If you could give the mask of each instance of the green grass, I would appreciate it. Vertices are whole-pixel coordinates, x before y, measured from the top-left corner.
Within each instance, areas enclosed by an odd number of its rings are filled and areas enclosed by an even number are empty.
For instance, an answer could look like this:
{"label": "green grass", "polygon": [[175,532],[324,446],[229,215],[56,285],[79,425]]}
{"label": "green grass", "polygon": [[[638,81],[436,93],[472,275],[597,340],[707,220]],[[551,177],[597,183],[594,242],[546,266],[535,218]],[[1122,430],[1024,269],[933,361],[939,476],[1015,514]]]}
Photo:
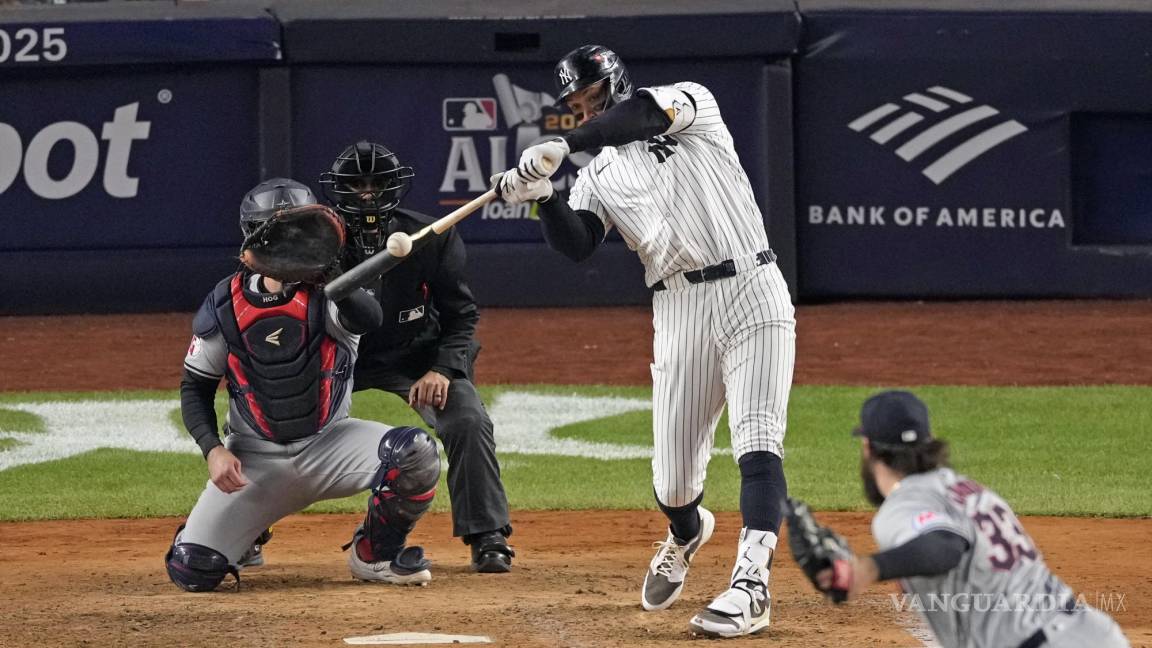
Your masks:
{"label": "green grass", "polygon": [[[1152,498],[1148,498],[1152,458],[1144,449],[1152,429],[1152,387],[1075,387],[1032,388],[931,386],[916,389],[931,409],[935,433],[951,441],[956,468],[1003,494],[1019,513],[1088,516],[1152,516]],[[146,453],[115,449],[102,449],[66,459],[0,471],[0,520],[90,517],[139,517],[187,514],[208,478],[202,458],[194,454]],[[859,442],[850,436],[861,403],[875,388],[802,386],[792,391],[785,462],[791,492],[819,509],[866,510],[857,476]],[[501,453],[504,481],[514,509],[652,508],[649,459],[613,460]],[[644,410],[555,429],[554,436],[625,445],[651,445],[651,413]],[[0,394],[0,444],[6,443],[2,432],[31,431],[38,419],[3,406],[13,402],[102,398],[176,398],[175,392],[128,392],[116,394]],[[710,463],[705,501],[716,510],[737,509],[739,472],[730,454],[720,454]],[[377,392],[361,392],[354,398],[353,415],[401,425],[420,425],[419,419],[398,397]],[[501,387],[481,389],[489,406],[500,392],[513,389],[540,393],[647,398],[650,392],[641,388],[543,386]],[[360,512],[364,496],[316,504],[312,511]],[[725,419],[717,435],[717,448],[730,448]],[[447,489],[442,485],[433,510],[447,510]],[[173,423],[179,425],[179,412],[172,412]]]}
{"label": "green grass", "polygon": [[[43,421],[39,417],[32,413],[16,410],[0,408],[0,433],[8,432],[25,433],[35,433],[44,431]],[[3,439],[0,439],[0,447],[3,447]]]}

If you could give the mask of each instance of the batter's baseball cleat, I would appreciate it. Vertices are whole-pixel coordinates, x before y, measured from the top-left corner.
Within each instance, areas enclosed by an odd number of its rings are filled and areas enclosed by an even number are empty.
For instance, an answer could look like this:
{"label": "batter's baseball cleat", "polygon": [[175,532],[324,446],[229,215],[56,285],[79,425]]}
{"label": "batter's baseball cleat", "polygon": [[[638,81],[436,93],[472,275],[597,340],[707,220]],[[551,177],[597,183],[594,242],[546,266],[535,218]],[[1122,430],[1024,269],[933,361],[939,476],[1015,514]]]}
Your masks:
{"label": "batter's baseball cleat", "polygon": [[728,589],[713,600],[704,610],[693,617],[689,623],[691,630],[695,633],[711,637],[727,638],[755,634],[766,629],[770,624],[771,597],[766,585],[762,580],[750,578],[736,580]]}
{"label": "batter's baseball cleat", "polygon": [[653,611],[667,608],[679,598],[693,556],[712,536],[715,525],[714,514],[702,507],[698,507],[700,522],[699,534],[684,544],[678,543],[670,530],[665,541],[653,543],[658,549],[649,566],[642,588],[642,605],[645,610]]}

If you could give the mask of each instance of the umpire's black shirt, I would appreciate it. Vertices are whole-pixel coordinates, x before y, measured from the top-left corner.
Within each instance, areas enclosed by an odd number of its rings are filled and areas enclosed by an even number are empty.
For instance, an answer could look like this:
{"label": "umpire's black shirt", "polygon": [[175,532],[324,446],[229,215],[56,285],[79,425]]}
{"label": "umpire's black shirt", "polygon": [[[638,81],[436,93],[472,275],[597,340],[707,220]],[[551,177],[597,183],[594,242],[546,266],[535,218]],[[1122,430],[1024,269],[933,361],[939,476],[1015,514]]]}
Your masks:
{"label": "umpire's black shirt", "polygon": [[[474,338],[479,315],[474,299],[465,277],[466,255],[464,245],[454,227],[419,250],[368,287],[377,297],[383,309],[383,325],[361,338],[355,372],[355,388],[366,388],[391,383],[395,378],[420,379],[430,368],[450,378],[472,377],[472,363],[479,348]],[[398,231],[413,233],[434,222],[434,218],[411,210],[396,208],[388,225],[388,235]],[[344,260],[345,269],[359,262],[358,251],[352,243]]]}

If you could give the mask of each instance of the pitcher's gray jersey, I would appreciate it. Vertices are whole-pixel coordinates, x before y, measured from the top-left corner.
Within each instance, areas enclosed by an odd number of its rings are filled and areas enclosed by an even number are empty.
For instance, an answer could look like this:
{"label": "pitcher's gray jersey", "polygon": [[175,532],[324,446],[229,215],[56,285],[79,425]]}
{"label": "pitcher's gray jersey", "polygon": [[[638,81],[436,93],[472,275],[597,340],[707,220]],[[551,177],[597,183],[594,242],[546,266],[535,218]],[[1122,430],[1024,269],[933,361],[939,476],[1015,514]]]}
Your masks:
{"label": "pitcher's gray jersey", "polygon": [[[211,335],[203,338],[197,336],[193,337],[184,361],[185,368],[194,374],[206,378],[220,380],[226,373],[229,351],[222,334],[218,331]],[[327,334],[337,342],[347,347],[351,354],[349,364],[355,363],[358,344],[360,336],[350,333],[340,324],[338,311],[334,302],[328,301],[325,324]],[[250,427],[239,413],[233,400],[229,398],[229,409],[227,424],[230,433],[266,438]],[[352,380],[348,380],[342,397],[338,399],[339,407],[329,417],[326,425],[320,432],[326,431],[338,421],[348,416],[352,389]],[[256,291],[261,276],[253,273],[248,280],[250,289]]]}
{"label": "pitcher's gray jersey", "polygon": [[882,550],[899,546],[924,533],[943,529],[957,534],[969,542],[969,550],[956,568],[943,575],[902,579],[907,607],[922,612],[941,644],[947,647],[1016,647],[1064,609],[1074,595],[1070,588],[1049,571],[1038,549],[1006,502],[991,490],[944,467],[933,471],[905,477],[880,508],[872,523],[873,535]]}

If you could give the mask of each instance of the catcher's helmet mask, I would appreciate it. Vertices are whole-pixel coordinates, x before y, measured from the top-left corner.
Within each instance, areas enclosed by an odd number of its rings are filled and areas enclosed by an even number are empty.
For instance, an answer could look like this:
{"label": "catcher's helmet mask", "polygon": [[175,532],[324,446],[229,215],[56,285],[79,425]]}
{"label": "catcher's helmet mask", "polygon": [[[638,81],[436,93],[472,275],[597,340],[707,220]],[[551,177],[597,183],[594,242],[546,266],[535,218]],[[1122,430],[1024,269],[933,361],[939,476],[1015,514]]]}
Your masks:
{"label": "catcher's helmet mask", "polygon": [[344,150],[333,163],[331,170],[321,174],[320,183],[325,196],[333,205],[344,221],[350,238],[367,254],[373,254],[382,247],[387,222],[409,188],[409,180],[415,175],[411,167],[401,165],[396,155],[383,145],[366,141],[360,141]]}
{"label": "catcher's helmet mask", "polygon": [[303,184],[287,178],[272,178],[261,183],[245,194],[240,205],[240,227],[245,239],[251,237],[254,232],[277,212],[286,209],[308,205],[317,204],[317,199],[311,190]]}
{"label": "catcher's helmet mask", "polygon": [[577,91],[603,81],[607,80],[608,88],[605,100],[604,110],[632,96],[634,88],[626,67],[615,52],[601,45],[584,45],[570,52],[559,61],[555,68],[555,78],[558,95],[557,106],[565,106],[565,98]]}

